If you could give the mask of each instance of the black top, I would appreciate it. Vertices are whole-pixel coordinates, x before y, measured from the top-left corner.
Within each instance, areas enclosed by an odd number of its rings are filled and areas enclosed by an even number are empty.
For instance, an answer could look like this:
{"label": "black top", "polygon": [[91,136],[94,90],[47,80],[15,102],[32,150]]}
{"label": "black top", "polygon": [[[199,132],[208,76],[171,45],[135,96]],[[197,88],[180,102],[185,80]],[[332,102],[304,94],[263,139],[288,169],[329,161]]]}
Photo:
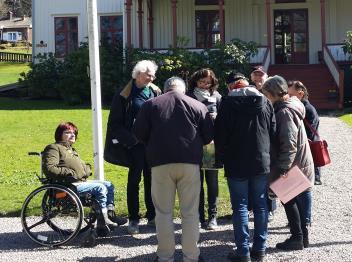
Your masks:
{"label": "black top", "polygon": [[273,107],[266,97],[262,96],[228,96],[223,97],[217,117],[215,121],[215,151],[217,165],[224,164],[225,176],[230,177],[247,177],[256,175],[269,174],[270,170],[270,145],[275,135],[276,125],[275,117]]}
{"label": "black top", "polygon": [[180,163],[201,164],[204,144],[208,144],[213,138],[213,122],[209,113],[205,105],[198,101],[176,91],[170,91],[158,97],[147,101],[142,107],[133,126],[133,130],[137,138],[146,145],[147,160],[151,167],[173,163]]}
{"label": "black top", "polygon": [[[305,118],[310,125],[317,131],[318,131],[319,125],[319,117],[317,112],[314,106],[307,100],[303,100],[300,102],[302,102],[304,106],[306,111],[306,115]],[[315,135],[305,123],[305,128],[308,139],[309,139],[313,141],[318,138],[313,136]]]}

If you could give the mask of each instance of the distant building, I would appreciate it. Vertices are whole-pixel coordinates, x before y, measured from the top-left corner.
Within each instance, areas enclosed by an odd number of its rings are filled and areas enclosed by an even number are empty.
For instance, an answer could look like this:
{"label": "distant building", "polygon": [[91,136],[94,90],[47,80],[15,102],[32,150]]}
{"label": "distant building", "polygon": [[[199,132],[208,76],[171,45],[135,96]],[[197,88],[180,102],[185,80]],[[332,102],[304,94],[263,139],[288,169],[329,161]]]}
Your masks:
{"label": "distant building", "polygon": [[32,19],[29,17],[24,16],[22,17],[14,17],[12,16],[12,12],[10,12],[9,17],[8,19],[0,21],[0,41],[3,42],[15,42],[22,41],[30,43],[32,42]]}

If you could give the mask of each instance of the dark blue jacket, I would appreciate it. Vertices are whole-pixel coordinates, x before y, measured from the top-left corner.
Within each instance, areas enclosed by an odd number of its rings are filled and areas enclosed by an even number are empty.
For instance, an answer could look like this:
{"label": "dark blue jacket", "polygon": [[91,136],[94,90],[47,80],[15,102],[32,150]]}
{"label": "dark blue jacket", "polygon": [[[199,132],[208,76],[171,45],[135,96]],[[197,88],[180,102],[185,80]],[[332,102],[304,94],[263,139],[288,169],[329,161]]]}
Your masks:
{"label": "dark blue jacket", "polygon": [[265,96],[259,94],[253,87],[249,87],[236,91],[237,93],[251,91],[257,95],[240,95],[223,97],[217,117],[215,121],[215,152],[217,165],[224,164],[225,176],[230,177],[247,178],[251,176],[269,174],[270,170],[270,145],[275,136],[276,124],[274,112],[272,105]]}
{"label": "dark blue jacket", "polygon": [[[319,117],[317,112],[314,106],[307,100],[301,100],[305,108],[306,112],[305,120],[317,131],[318,131],[319,125]],[[317,139],[311,129],[305,124],[305,128],[307,136],[307,138],[313,141],[316,139]]]}

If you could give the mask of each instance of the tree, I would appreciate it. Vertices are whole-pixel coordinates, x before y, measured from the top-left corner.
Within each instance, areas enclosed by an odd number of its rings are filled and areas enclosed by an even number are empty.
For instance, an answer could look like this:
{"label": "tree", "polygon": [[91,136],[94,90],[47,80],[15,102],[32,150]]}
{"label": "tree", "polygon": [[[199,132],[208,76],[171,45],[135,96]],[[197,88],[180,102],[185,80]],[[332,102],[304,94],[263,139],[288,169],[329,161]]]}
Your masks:
{"label": "tree", "polygon": [[12,11],[14,16],[16,17],[25,16],[31,16],[31,11],[32,5],[31,0],[5,0],[4,3],[8,11]]}

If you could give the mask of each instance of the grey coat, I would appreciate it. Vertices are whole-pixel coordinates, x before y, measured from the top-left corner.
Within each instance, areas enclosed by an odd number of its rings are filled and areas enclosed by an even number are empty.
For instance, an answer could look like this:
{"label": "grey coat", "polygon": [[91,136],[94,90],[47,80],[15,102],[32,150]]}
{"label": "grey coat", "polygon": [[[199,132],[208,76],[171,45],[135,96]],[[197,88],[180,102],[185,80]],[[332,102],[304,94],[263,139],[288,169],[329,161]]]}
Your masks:
{"label": "grey coat", "polygon": [[292,97],[285,101],[279,101],[274,104],[277,128],[277,134],[273,144],[272,152],[270,181],[273,181],[288,170],[296,164],[312,183],[314,179],[314,165],[303,122],[305,115],[305,107],[296,97]]}

